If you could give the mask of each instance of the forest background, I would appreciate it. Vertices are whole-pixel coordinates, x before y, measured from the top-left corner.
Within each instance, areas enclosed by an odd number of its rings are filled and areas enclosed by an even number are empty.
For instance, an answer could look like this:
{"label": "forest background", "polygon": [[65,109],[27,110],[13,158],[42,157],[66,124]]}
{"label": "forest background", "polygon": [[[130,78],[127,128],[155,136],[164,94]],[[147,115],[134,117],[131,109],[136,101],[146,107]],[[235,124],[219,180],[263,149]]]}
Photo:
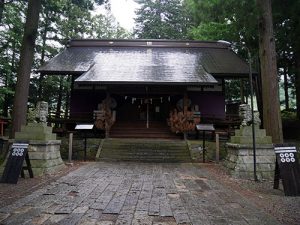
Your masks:
{"label": "forest background", "polygon": [[[33,66],[30,83],[30,90],[28,104],[29,108],[33,108],[40,99],[49,102],[50,110],[58,117],[67,117],[70,92],[70,76],[40,76],[33,71],[38,67],[58,53],[65,47],[70,39],[77,38],[134,38],[167,39],[216,40],[227,40],[233,43],[237,43],[235,50],[241,57],[247,59],[246,46],[251,52],[255,69],[259,72],[259,52],[258,11],[255,0],[135,0],[139,5],[136,15],[134,32],[130,32],[121,27],[110,12],[110,0],[43,0],[40,14]],[[300,27],[299,17],[300,13],[300,0],[272,0],[273,17],[278,67],[278,77],[277,81],[281,86],[281,104],[285,116],[300,118],[300,41],[299,37]],[[0,0],[0,115],[4,117],[10,117],[17,77],[17,69],[20,58],[20,52],[28,2],[27,0]],[[240,100],[240,81],[235,80],[226,82],[227,101]],[[107,10],[101,14],[95,14],[94,10],[100,4]],[[246,82],[242,84],[246,91],[248,86]]]}

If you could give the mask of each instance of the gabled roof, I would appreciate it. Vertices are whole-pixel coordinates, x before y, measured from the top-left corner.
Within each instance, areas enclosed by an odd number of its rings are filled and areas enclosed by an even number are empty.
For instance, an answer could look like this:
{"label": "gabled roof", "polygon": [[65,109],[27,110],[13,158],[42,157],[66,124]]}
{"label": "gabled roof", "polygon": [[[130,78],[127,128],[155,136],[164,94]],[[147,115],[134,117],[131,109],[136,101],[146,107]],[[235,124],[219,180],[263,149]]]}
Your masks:
{"label": "gabled roof", "polygon": [[137,83],[160,84],[207,84],[216,82],[212,75],[217,76],[242,77],[248,74],[249,69],[247,63],[237,56],[227,45],[217,42],[185,41],[155,40],[72,40],[67,48],[61,53],[53,58],[39,69],[38,71],[44,74],[73,74],[82,75],[75,81],[81,83]]}

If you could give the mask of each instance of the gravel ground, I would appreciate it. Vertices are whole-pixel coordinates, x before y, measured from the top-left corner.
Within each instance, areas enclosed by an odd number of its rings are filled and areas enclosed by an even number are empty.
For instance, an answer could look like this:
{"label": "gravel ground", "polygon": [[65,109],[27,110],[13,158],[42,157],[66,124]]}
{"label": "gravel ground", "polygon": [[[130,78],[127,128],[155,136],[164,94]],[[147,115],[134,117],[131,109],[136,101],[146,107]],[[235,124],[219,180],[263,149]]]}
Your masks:
{"label": "gravel ground", "polygon": [[[298,225],[300,220],[300,197],[285,197],[282,187],[278,190],[273,190],[273,181],[257,182],[246,180],[235,179],[229,176],[221,165],[210,163],[206,164],[199,164],[200,167],[205,167],[215,179],[223,185],[228,187],[248,199],[254,204],[266,212],[270,214],[283,224]],[[4,206],[12,203],[18,199],[23,197],[61,177],[78,168],[85,163],[82,162],[76,162],[73,166],[69,166],[64,170],[52,175],[30,179],[29,178],[25,179],[20,178],[17,185],[5,184],[0,184],[0,208]]]}

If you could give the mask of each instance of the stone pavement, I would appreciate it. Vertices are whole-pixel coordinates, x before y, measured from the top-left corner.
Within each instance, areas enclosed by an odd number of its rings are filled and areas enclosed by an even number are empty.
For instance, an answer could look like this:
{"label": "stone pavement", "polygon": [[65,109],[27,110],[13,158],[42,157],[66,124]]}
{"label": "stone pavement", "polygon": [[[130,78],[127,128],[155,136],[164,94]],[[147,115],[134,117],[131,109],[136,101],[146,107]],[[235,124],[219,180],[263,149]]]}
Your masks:
{"label": "stone pavement", "polygon": [[0,209],[0,224],[20,225],[25,224],[55,224],[106,225],[119,224],[172,225],[178,224],[221,225],[225,224],[238,225],[250,224],[255,225],[278,225],[277,221],[249,202],[239,194],[223,186],[211,178],[208,172],[201,165],[193,164],[165,164],[113,162],[97,162],[87,164],[43,188],[36,191],[12,204]]}

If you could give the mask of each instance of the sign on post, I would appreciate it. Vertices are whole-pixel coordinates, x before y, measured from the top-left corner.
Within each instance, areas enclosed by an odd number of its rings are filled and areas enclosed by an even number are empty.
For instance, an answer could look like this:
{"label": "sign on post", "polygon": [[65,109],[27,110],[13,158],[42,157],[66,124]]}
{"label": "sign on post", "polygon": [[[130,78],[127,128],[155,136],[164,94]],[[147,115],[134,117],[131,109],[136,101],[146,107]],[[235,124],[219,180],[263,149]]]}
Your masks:
{"label": "sign on post", "polygon": [[29,171],[30,177],[33,177],[32,171],[28,155],[28,144],[26,143],[14,143],[11,148],[9,154],[9,155],[1,180],[2,183],[9,183],[16,184],[20,175],[21,171],[22,172],[22,176],[24,176],[23,167],[24,159],[26,159],[27,168],[25,168]]}
{"label": "sign on post", "polygon": [[94,124],[77,124],[75,128],[75,130],[78,130],[84,133],[84,161],[86,161],[87,149],[87,133],[86,135],[87,130],[92,130],[94,126]]}
{"label": "sign on post", "polygon": [[279,180],[282,179],[282,182],[284,190],[285,195],[290,196],[300,196],[300,168],[297,156],[297,147],[290,144],[277,144],[274,148],[276,155],[275,175],[274,180],[274,189],[278,189],[279,187]]}

